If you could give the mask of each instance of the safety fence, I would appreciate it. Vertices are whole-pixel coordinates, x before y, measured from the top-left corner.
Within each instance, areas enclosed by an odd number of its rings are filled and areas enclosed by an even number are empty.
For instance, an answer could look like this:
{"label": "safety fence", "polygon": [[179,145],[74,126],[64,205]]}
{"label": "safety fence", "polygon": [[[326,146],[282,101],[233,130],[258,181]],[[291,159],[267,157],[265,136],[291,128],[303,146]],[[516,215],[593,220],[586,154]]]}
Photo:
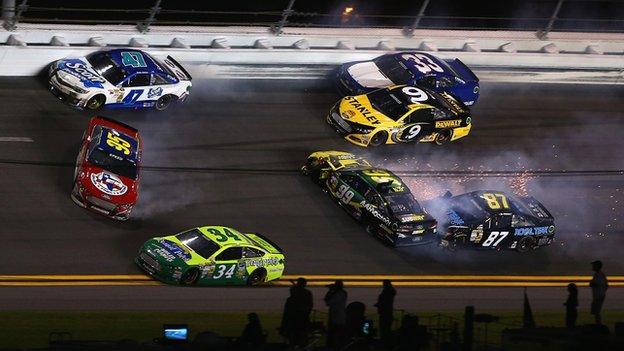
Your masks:
{"label": "safety fence", "polygon": [[454,2],[449,0],[396,2],[393,6],[385,6],[372,2],[358,1],[344,2],[342,6],[331,6],[329,1],[299,1],[291,0],[275,1],[239,2],[234,5],[208,1],[183,4],[177,1],[160,0],[138,1],[132,3],[117,1],[97,2],[98,8],[49,6],[51,1],[5,0],[3,9],[4,27],[8,30],[16,30],[21,23],[134,25],[138,32],[146,33],[154,26],[260,26],[270,28],[273,33],[280,34],[284,27],[345,28],[400,28],[405,36],[412,36],[415,29],[429,29],[508,30],[531,31],[541,38],[546,38],[551,31],[615,32],[624,33],[624,2],[615,0],[511,0],[496,4],[491,1]]}

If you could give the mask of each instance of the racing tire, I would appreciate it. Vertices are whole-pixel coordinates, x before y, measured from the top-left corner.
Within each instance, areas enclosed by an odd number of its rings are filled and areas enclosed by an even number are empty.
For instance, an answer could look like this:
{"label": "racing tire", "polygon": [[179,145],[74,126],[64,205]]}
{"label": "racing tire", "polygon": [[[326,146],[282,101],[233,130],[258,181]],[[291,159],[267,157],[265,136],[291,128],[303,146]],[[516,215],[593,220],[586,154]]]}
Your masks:
{"label": "racing tire", "polygon": [[452,135],[452,131],[449,129],[444,129],[439,132],[436,136],[434,141],[436,145],[443,145],[447,143],[451,140]]}
{"label": "racing tire", "polygon": [[101,108],[104,104],[106,100],[105,96],[101,94],[99,94],[92,97],[86,102],[85,107],[90,110],[97,110]]}
{"label": "racing tire", "polygon": [[247,280],[247,285],[250,286],[255,286],[260,285],[265,282],[267,273],[265,269],[261,268],[254,270],[250,275]]}
{"label": "racing tire", "polygon": [[377,147],[378,146],[385,144],[386,141],[388,137],[388,133],[384,131],[379,131],[372,136],[368,145],[369,146]]}
{"label": "racing tire", "polygon": [[183,273],[180,279],[180,284],[183,285],[192,285],[196,284],[199,279],[200,275],[200,273],[199,269],[195,268],[191,268],[189,269]]}
{"label": "racing tire", "polygon": [[162,111],[168,108],[173,101],[174,99],[172,95],[168,94],[168,95],[161,96],[156,102],[154,106],[156,110]]}
{"label": "racing tire", "polygon": [[537,244],[535,238],[531,237],[524,237],[519,240],[517,244],[516,249],[519,253],[524,253],[529,251],[535,248]]}

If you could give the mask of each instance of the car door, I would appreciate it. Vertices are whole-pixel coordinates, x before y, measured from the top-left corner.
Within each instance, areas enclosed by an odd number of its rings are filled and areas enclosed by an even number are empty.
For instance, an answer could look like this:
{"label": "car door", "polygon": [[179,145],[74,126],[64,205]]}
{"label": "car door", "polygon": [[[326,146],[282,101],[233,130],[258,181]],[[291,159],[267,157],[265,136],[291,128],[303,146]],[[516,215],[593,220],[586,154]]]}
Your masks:
{"label": "car door", "polygon": [[126,78],[121,84],[124,93],[123,95],[122,104],[126,105],[131,106],[135,105],[141,101],[148,100],[147,96],[147,92],[150,86],[151,75],[148,73],[134,73]]}
{"label": "car door", "polygon": [[396,134],[398,139],[403,142],[412,142],[421,139],[431,133],[432,108],[429,106],[423,106],[412,111],[402,120],[403,126]]}
{"label": "car door", "polygon": [[508,243],[513,240],[513,233],[510,235],[512,219],[512,213],[498,213],[490,216],[486,222],[486,225],[484,229],[484,236],[485,240],[481,243],[481,247],[496,249],[508,246]]}
{"label": "car door", "polygon": [[244,273],[240,270],[244,269],[244,265],[242,263],[242,247],[238,246],[229,246],[217,253],[215,257],[215,268],[212,276],[212,280],[221,284],[235,284],[241,282],[241,278]]}

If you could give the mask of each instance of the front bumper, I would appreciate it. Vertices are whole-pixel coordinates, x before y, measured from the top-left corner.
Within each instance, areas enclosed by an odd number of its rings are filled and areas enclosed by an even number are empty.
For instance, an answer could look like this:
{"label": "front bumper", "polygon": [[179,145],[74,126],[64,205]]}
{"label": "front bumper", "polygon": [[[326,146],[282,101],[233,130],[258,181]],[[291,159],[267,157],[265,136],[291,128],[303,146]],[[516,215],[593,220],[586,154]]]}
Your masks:
{"label": "front bumper", "polygon": [[125,212],[119,213],[115,210],[109,210],[98,206],[86,200],[78,191],[75,185],[70,196],[74,203],[81,207],[85,208],[94,212],[98,213],[115,220],[124,221],[128,219],[130,215],[131,208]]}
{"label": "front bumper", "polygon": [[439,238],[434,230],[427,230],[422,234],[415,234],[399,233],[395,233],[394,246],[397,247],[411,246],[422,245],[426,245],[439,242]]}
{"label": "front bumper", "polygon": [[58,99],[67,104],[74,107],[83,108],[85,104],[85,100],[80,97],[79,94],[73,91],[59,82],[57,76],[54,74],[50,76],[49,83],[49,88],[53,95],[55,95]]}
{"label": "front bumper", "polygon": [[152,266],[148,261],[141,256],[148,254],[142,251],[134,260],[135,264],[141,269],[148,275],[153,278],[161,282],[168,284],[180,284],[179,280],[174,279],[171,275],[162,274],[161,269]]}
{"label": "front bumper", "polygon": [[361,134],[354,134],[349,131],[342,125],[333,118],[331,112],[327,115],[326,120],[327,124],[337,133],[348,141],[356,145],[363,147],[367,147],[369,142],[368,136]]}

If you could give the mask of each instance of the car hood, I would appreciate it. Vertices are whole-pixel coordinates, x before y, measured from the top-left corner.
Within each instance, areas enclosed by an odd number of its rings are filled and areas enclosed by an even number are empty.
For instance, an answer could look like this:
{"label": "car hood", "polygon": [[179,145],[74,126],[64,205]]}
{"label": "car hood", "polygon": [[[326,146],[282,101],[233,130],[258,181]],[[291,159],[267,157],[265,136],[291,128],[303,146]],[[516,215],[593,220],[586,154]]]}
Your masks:
{"label": "car hood", "polygon": [[393,82],[381,72],[374,62],[370,61],[366,61],[353,64],[347,68],[347,71],[352,78],[359,84],[364,87],[369,88],[381,88],[396,84]]}
{"label": "car hood", "polygon": [[395,121],[373,108],[367,96],[365,95],[360,95],[356,96],[347,96],[340,101],[338,111],[340,117],[348,122],[358,123],[359,124],[376,128],[381,125],[387,123],[395,123]]}
{"label": "car hood", "polygon": [[79,175],[79,182],[92,194],[109,201],[119,204],[134,203],[137,198],[137,182],[129,178],[114,174],[99,167],[88,164],[83,167]]}
{"label": "car hood", "polygon": [[95,71],[85,58],[68,58],[57,61],[56,65],[57,70],[70,74],[65,76],[64,81],[70,84],[77,85],[81,85],[86,88],[104,88],[104,84],[108,82]]}
{"label": "car hood", "polygon": [[176,242],[167,238],[155,238],[147,241],[143,246],[142,250],[148,252],[150,255],[161,263],[181,267],[185,267],[192,258],[192,254],[188,249]]}

